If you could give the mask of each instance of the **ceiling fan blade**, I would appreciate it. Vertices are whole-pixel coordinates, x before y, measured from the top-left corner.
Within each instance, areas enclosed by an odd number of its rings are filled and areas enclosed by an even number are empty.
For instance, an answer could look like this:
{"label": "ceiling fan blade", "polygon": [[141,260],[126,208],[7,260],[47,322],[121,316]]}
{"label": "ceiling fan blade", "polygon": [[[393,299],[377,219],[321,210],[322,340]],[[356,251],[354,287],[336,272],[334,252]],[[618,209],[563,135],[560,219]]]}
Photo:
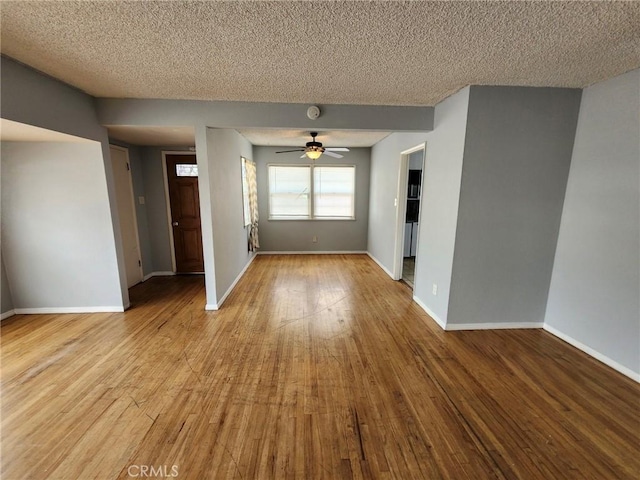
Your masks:
{"label": "ceiling fan blade", "polygon": [[301,158],[305,158],[306,156],[306,152],[300,157]]}
{"label": "ceiling fan blade", "polygon": [[305,151],[305,149],[303,148],[299,148],[297,149],[282,151],[278,151],[274,153],[285,153],[294,152]]}
{"label": "ceiling fan blade", "polygon": [[325,155],[327,155],[336,158],[343,158],[343,155],[341,155],[337,153],[331,152],[333,151],[328,151],[328,149],[324,149],[326,150],[322,153]]}
{"label": "ceiling fan blade", "polygon": [[350,151],[348,148],[344,147],[326,147],[325,150],[334,151],[348,152]]}

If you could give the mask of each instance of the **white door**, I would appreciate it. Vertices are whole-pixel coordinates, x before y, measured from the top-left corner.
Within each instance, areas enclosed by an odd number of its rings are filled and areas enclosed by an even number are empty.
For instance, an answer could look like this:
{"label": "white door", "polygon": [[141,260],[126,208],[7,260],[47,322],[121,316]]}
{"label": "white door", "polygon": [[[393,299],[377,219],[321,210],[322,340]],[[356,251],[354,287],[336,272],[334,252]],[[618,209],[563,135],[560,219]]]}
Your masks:
{"label": "white door", "polygon": [[110,153],[116,191],[116,195],[124,254],[125,265],[127,281],[127,286],[130,287],[141,282],[142,278],[141,258],[139,251],[139,244],[132,181],[130,167],[128,159],[128,150],[120,147],[110,146]]}

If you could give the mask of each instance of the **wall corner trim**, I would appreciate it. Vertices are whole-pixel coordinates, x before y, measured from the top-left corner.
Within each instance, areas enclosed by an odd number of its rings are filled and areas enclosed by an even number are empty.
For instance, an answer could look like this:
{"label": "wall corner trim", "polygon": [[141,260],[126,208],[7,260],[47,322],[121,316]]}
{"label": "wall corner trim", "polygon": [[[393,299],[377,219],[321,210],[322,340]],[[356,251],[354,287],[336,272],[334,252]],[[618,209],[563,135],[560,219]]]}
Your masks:
{"label": "wall corner trim", "polygon": [[16,311],[13,309],[2,313],[0,316],[0,320],[3,320],[12,316],[16,315]]}
{"label": "wall corner trim", "polygon": [[413,296],[413,301],[419,305],[443,330],[447,330],[446,322],[441,319],[425,304],[416,296]]}
{"label": "wall corner trim", "polygon": [[393,274],[374,256],[369,252],[367,251],[366,253],[377,265],[395,281]]}
{"label": "wall corner trim", "polygon": [[218,302],[214,305],[207,304],[205,307],[205,311],[210,309],[206,307],[215,307],[210,310],[217,310],[221,307],[223,303],[245,273],[256,257],[258,253],[254,253],[250,258],[248,262],[240,272],[234,281],[227,290]]}
{"label": "wall corner trim", "polygon": [[544,322],[542,329],[555,336],[604,364],[635,381],[636,382],[640,383],[640,372],[636,372],[622,365],[617,362],[575,339],[551,326]]}

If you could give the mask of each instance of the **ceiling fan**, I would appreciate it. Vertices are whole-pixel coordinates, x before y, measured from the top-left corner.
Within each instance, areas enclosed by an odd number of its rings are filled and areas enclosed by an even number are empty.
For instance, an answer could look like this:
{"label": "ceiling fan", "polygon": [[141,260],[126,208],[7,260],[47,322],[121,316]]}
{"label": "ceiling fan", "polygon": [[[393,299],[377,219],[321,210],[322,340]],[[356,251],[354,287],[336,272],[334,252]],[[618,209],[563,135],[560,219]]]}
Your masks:
{"label": "ceiling fan", "polygon": [[275,152],[275,153],[304,152],[304,153],[300,158],[308,157],[310,159],[314,160],[318,158],[323,154],[336,158],[343,158],[343,155],[334,152],[338,151],[343,152],[348,152],[349,148],[339,147],[323,147],[322,143],[316,141],[317,132],[309,132],[312,137],[312,141],[306,143],[305,147],[296,148],[296,149]]}

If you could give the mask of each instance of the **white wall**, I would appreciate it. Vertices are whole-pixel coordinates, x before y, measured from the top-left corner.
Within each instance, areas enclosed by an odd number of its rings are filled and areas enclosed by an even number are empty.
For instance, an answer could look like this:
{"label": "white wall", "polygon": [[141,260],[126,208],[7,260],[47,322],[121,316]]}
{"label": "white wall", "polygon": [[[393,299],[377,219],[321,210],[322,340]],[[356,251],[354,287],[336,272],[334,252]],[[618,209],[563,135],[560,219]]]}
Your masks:
{"label": "white wall", "polygon": [[[248,251],[248,232],[244,225],[241,162],[242,156],[253,160],[252,145],[235,130],[206,128],[206,154],[208,162],[208,171],[202,174],[202,180],[209,178],[210,219],[213,238],[213,259],[215,270],[215,302],[207,295],[207,305],[219,307],[239,276],[254,255]],[[203,230],[203,249],[211,249],[211,244],[207,240]],[[202,208],[201,212],[203,224],[207,221],[207,208]],[[205,254],[205,270],[208,275],[206,258]],[[196,141],[198,145],[198,131]],[[198,161],[200,166],[200,156]]]}
{"label": "white wall", "polygon": [[640,379],[640,141],[640,69],[586,88],[583,92],[553,271],[545,318],[545,327],[634,378]]}
{"label": "white wall", "polygon": [[30,142],[26,143],[2,142],[2,243],[3,257],[15,310],[27,309],[35,314],[40,309],[50,311],[101,311],[123,311],[123,301],[120,288],[119,274],[101,143],[88,141],[83,143]]}
{"label": "white wall", "polygon": [[[289,147],[262,147],[253,147],[257,166],[258,199],[260,218],[260,227],[259,232],[262,251],[354,251],[365,252],[367,247],[368,212],[369,206],[370,148],[352,148],[350,152],[345,153],[342,159],[331,158],[324,155],[313,163],[320,165],[356,165],[356,177],[355,220],[269,220],[268,215],[269,198],[268,193],[268,164],[310,164],[309,160],[300,159],[300,153],[274,154],[280,150],[285,150]],[[313,235],[317,237],[317,243],[312,242]]]}

